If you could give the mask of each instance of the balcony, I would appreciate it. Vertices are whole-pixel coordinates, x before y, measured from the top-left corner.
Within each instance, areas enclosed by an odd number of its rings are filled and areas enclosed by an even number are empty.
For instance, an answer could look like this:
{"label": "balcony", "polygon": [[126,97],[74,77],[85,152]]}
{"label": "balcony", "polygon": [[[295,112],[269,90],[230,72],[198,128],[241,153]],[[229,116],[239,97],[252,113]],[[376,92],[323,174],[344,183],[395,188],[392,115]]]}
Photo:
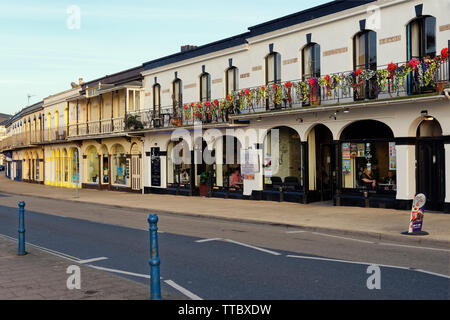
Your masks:
{"label": "balcony", "polygon": [[177,127],[184,126],[192,126],[198,124],[215,124],[228,123],[230,119],[253,114],[260,114],[277,111],[310,109],[328,107],[340,105],[348,105],[378,101],[404,98],[409,96],[440,93],[450,80],[449,64],[448,57],[443,55],[433,59],[418,61],[414,59],[407,62],[378,66],[376,70],[362,69],[331,74],[316,78],[315,77],[274,83],[250,88],[241,89],[223,98],[213,99],[209,101],[184,103],[176,107],[172,105],[134,111],[129,111],[126,118],[109,119],[79,124],[69,125],[69,137],[85,136]]}
{"label": "balcony", "polygon": [[68,127],[68,138],[85,137],[94,135],[109,134],[119,133],[124,132],[125,126],[125,121],[123,117],[119,118],[105,119],[75,124],[70,124]]}
{"label": "balcony", "polygon": [[44,129],[43,132],[43,138],[42,143],[46,144],[47,143],[52,143],[61,142],[66,140],[66,127],[60,127],[56,129]]}

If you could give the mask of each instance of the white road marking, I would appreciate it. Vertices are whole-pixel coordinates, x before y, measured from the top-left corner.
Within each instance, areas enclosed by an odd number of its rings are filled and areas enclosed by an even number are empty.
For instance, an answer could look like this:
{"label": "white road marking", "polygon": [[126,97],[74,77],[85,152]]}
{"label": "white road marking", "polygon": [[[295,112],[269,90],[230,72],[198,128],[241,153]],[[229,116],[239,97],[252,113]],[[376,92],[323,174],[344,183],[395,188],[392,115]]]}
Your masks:
{"label": "white road marking", "polygon": [[106,260],[109,258],[105,257],[97,257],[99,258],[95,258],[83,260],[78,261],[79,264],[85,264],[94,262],[99,261]]}
{"label": "white road marking", "polygon": [[411,269],[412,268],[387,265],[372,263],[354,261],[342,260],[338,259],[334,259],[317,257],[302,256],[292,255],[287,255],[288,258],[306,259],[311,260],[327,261],[332,262],[336,262],[352,264],[365,265],[376,265],[382,267],[387,267],[400,269],[409,270],[413,270]]}
{"label": "white road marking", "polygon": [[315,232],[310,232],[313,234],[325,236],[330,237],[342,239],[347,240],[359,242],[373,244],[375,244],[375,242],[362,240],[358,239],[351,238],[339,236],[331,235],[323,233]]}
{"label": "white road marking", "polygon": [[150,279],[150,276],[148,275],[135,273],[121,270],[108,268],[101,267],[92,265],[88,265],[88,266],[99,270],[106,271],[114,273],[122,274],[127,275],[144,278],[149,279]]}
{"label": "white road marking", "polygon": [[[79,258],[68,255],[67,254],[56,251],[43,247],[27,242],[26,241],[26,246],[31,246],[36,248],[40,250],[59,257],[73,262],[77,262],[81,260]],[[0,236],[2,237],[13,241],[15,242],[19,241],[16,238],[1,234]]]}
{"label": "white road marking", "polygon": [[413,269],[416,271],[428,274],[437,276],[442,277],[449,279],[450,279],[450,276],[445,275],[432,272],[420,269]]}
{"label": "white road marking", "polygon": [[392,243],[378,243],[379,245],[394,246],[404,247],[416,249],[433,250],[437,251],[441,251],[450,252],[450,250],[448,249],[435,248],[427,247],[414,246],[408,245],[404,245]]}
{"label": "white road marking", "polygon": [[267,253],[274,255],[281,255],[280,253],[265,249],[250,245],[239,242],[232,240],[228,239],[224,239],[224,241],[232,243],[246,247],[261,251]]}
{"label": "white road marking", "polygon": [[182,293],[186,296],[193,300],[203,300],[203,299],[186,289],[177,284],[171,280],[164,280],[165,283],[174,288]]}
{"label": "white road marking", "polygon": [[302,233],[309,232],[307,231],[288,231],[285,233],[289,234]]}
{"label": "white road marking", "polygon": [[352,264],[365,265],[376,265],[380,267],[399,269],[403,270],[414,271],[422,273],[424,273],[448,279],[450,279],[450,276],[423,270],[421,269],[413,269],[415,268],[397,266],[380,264],[366,262],[348,261],[346,260],[332,259],[316,257],[301,256],[291,255],[286,256],[289,258],[305,259],[312,260],[328,261],[331,262],[336,262]]}
{"label": "white road marking", "polygon": [[217,241],[222,240],[222,238],[212,238],[210,239],[203,239],[195,241],[197,243],[202,243],[206,242]]}

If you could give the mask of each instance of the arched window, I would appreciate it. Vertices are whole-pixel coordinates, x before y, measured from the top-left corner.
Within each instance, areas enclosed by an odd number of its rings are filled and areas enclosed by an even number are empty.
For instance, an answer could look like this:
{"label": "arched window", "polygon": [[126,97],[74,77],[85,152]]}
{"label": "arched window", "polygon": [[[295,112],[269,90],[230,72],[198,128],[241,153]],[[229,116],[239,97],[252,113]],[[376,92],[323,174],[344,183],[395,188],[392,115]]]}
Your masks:
{"label": "arched window", "polygon": [[426,57],[434,58],[436,55],[436,18],[431,16],[425,16],[414,19],[407,26],[407,59],[409,60],[413,58],[420,60]]}
{"label": "arched window", "polygon": [[173,105],[173,109],[174,117],[178,115],[183,103],[182,88],[182,80],[177,78],[173,82],[173,93],[172,97]]}
{"label": "arched window", "polygon": [[281,56],[279,53],[273,52],[267,56],[265,60],[266,68],[266,84],[270,84],[277,83],[281,81]]}
{"label": "arched window", "polygon": [[153,117],[156,118],[160,118],[161,108],[161,87],[159,84],[155,84],[153,87]]}
{"label": "arched window", "polygon": [[[353,42],[353,51],[354,69],[355,71],[359,69],[364,70],[377,70],[377,37],[376,32],[369,30],[364,30],[355,35]],[[375,99],[377,95],[376,79],[367,80],[363,80],[354,93],[355,95],[355,100]]]}
{"label": "arched window", "polygon": [[238,79],[239,75],[238,72],[238,68],[234,67],[231,67],[227,69],[226,74],[226,80],[225,84],[226,88],[225,87],[226,94],[230,94],[235,91],[239,89]]}
{"label": "arched window", "polygon": [[311,43],[304,47],[302,51],[302,77],[304,81],[312,77],[321,77],[320,56],[320,45],[315,43]]}
{"label": "arched window", "polygon": [[207,101],[211,100],[211,79],[210,74],[206,73],[203,73],[200,77],[200,100],[203,101]]}

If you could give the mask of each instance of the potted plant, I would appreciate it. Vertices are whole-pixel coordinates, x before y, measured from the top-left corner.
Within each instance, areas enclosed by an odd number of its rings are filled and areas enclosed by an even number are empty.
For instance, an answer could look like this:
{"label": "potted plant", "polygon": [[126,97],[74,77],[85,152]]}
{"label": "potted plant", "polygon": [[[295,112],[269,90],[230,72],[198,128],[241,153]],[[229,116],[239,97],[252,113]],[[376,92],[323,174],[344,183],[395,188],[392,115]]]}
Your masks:
{"label": "potted plant", "polygon": [[209,193],[209,184],[208,186],[209,178],[209,174],[207,171],[200,173],[200,181],[199,190],[200,196],[207,197]]}
{"label": "potted plant", "polygon": [[128,115],[125,122],[125,128],[128,130],[140,130],[144,129],[144,127],[142,123],[138,118],[138,116],[130,115]]}

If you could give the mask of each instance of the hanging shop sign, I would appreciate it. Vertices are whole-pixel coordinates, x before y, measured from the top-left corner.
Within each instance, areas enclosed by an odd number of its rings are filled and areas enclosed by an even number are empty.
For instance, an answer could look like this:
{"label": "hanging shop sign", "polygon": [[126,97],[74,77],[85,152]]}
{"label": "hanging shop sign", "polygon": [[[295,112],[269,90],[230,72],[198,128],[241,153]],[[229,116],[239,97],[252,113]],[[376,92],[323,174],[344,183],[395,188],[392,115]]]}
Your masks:
{"label": "hanging shop sign", "polygon": [[395,171],[396,169],[396,151],[395,144],[396,143],[392,142],[390,143],[389,144],[389,170],[391,171]]}
{"label": "hanging shop sign", "polygon": [[350,153],[351,157],[356,157],[358,154],[358,149],[356,144],[351,144],[351,149]]}
{"label": "hanging shop sign", "polygon": [[411,213],[410,223],[408,233],[415,233],[420,232],[422,231],[424,214],[426,201],[426,197],[423,193],[416,195],[413,201],[413,205]]}

